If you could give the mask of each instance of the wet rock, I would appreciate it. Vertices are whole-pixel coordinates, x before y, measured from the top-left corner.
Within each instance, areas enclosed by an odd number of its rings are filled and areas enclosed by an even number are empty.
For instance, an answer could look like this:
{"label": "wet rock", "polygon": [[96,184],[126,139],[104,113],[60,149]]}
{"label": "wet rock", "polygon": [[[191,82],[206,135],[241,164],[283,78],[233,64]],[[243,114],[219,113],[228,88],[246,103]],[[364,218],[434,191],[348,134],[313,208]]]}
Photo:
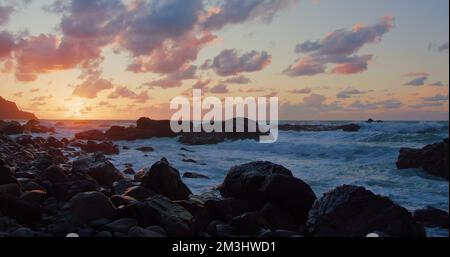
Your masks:
{"label": "wet rock", "polygon": [[112,232],[119,232],[123,233],[128,234],[130,228],[137,226],[137,222],[135,219],[123,218],[124,219],[119,219],[112,222],[104,226],[104,229],[109,231]]}
{"label": "wet rock", "polygon": [[448,212],[428,206],[427,208],[423,209],[416,210],[413,215],[415,220],[427,227],[437,227],[449,229],[449,216]]}
{"label": "wet rock", "polygon": [[425,146],[425,147],[421,149],[401,148],[397,163],[397,169],[421,168],[432,175],[444,178],[448,180],[449,178],[449,138],[443,140],[443,142]]}
{"label": "wet rock", "polygon": [[83,193],[80,193],[74,196],[69,202],[69,207],[72,218],[76,221],[83,223],[88,223],[91,221],[104,218],[108,219],[113,220],[117,217],[116,209],[110,199],[103,194],[98,192],[87,192]]}
{"label": "wet rock", "polygon": [[123,196],[126,196],[131,197],[137,200],[142,201],[146,199],[155,195],[156,194],[146,188],[141,186],[133,186],[135,187],[128,188],[123,194]]}
{"label": "wet rock", "polygon": [[252,236],[256,234],[263,229],[268,229],[271,227],[270,226],[264,218],[259,212],[249,212],[251,213],[246,213],[233,219],[230,224],[233,230],[233,234],[236,235],[241,235]]}
{"label": "wet rock", "polygon": [[88,153],[99,153],[109,155],[115,155],[120,153],[120,152],[117,146],[110,142],[105,142],[97,143],[93,141],[88,141],[86,144],[81,146],[82,150]]}
{"label": "wet rock", "polygon": [[211,179],[208,176],[197,173],[191,172],[187,172],[183,174],[183,178],[200,179]]}
{"label": "wet rock", "polygon": [[81,173],[86,174],[93,178],[100,184],[106,186],[111,186],[115,182],[123,179],[123,175],[115,168],[113,164],[106,159],[103,155],[91,155],[87,156],[83,156],[79,158],[73,162],[72,173]]}
{"label": "wet rock", "polygon": [[152,225],[157,225],[163,227],[171,237],[180,237],[193,236],[194,234],[193,230],[194,218],[186,209],[163,196],[157,196],[145,200],[145,201],[132,204],[118,210],[121,217],[132,218],[138,220],[139,225],[146,227]]}
{"label": "wet rock", "polygon": [[75,134],[75,138],[81,140],[87,140],[102,141],[106,139],[105,133],[99,130],[88,130],[90,131],[86,131],[78,133]]}
{"label": "wet rock", "polygon": [[187,200],[191,192],[189,188],[182,182],[179,171],[172,167],[167,160],[168,159],[163,158],[158,162],[154,164],[151,168],[147,170],[142,178],[142,186],[143,186],[158,194],[164,195],[172,200]]}
{"label": "wet rock", "polygon": [[138,148],[135,150],[148,153],[149,152],[153,152],[154,150],[154,148],[152,147],[142,147]]}
{"label": "wet rock", "polygon": [[405,209],[393,202],[388,198],[376,195],[362,187],[350,186],[341,186],[327,193],[321,198],[315,202],[309,214],[307,225],[309,235],[315,237],[364,237],[374,231],[380,231],[391,236],[402,237],[423,237],[426,235],[423,227],[415,221],[410,213]]}

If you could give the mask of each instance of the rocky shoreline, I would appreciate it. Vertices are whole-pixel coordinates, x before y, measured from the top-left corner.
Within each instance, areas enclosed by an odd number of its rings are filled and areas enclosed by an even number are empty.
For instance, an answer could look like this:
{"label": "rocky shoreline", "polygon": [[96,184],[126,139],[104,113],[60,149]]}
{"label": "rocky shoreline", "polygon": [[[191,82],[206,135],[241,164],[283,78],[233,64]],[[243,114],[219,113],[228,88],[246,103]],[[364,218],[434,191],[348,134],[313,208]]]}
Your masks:
{"label": "rocky shoreline", "polygon": [[[363,237],[370,233],[377,233],[381,236],[404,237],[426,237],[424,226],[448,227],[448,213],[428,207],[411,213],[388,198],[374,194],[362,187],[345,185],[336,188],[321,196],[316,195],[308,184],[299,178],[294,177],[292,171],[278,164],[259,161],[231,167],[222,184],[213,192],[195,196],[183,182],[181,174],[165,157],[149,167],[136,172],[130,167],[120,172],[103,154],[115,154],[121,151],[109,140],[112,133],[87,132],[72,139],[57,139],[50,136],[46,138],[20,134],[27,130],[3,129],[10,126],[18,127],[16,123],[0,122],[0,237],[64,237],[75,234],[82,237],[227,237],[241,236],[262,237]],[[155,125],[163,127],[168,124],[142,120],[133,131],[148,133]],[[152,131],[152,135],[175,137],[162,130]],[[206,179],[199,174],[185,173],[183,177]],[[40,133],[51,133],[51,128],[41,128]],[[33,121],[28,126],[40,127],[39,122]]]}

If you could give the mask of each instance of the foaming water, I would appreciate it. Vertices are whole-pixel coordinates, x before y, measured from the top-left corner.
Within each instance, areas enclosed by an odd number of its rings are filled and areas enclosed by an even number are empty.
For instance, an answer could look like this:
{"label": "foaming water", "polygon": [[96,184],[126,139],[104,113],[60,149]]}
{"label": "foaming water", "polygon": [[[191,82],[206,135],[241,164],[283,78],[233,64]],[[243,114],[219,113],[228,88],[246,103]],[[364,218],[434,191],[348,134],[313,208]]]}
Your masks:
{"label": "foaming water", "polygon": [[[209,176],[210,180],[200,179],[185,179],[185,183],[196,193],[209,191],[221,183],[230,167],[252,161],[263,160],[281,164],[293,171],[295,175],[309,184],[318,196],[342,184],[350,184],[363,186],[379,194],[387,196],[411,211],[428,205],[449,211],[449,181],[431,176],[420,170],[397,170],[395,163],[401,147],[419,147],[438,142],[449,136],[449,122],[387,122],[383,123],[358,123],[363,127],[358,133],[347,133],[339,131],[329,132],[280,132],[279,141],[273,144],[262,144],[249,140],[222,143],[217,145],[199,146],[183,146],[176,139],[154,139],[131,141],[115,141],[121,148],[121,155],[111,156],[113,163],[120,169],[124,169],[126,164],[132,164],[136,170],[150,166],[162,157],[166,157],[180,172],[195,172]],[[60,122],[46,121],[48,125],[55,126],[58,132],[55,136],[72,138],[75,133],[89,129],[106,129],[112,125],[130,126],[135,123],[131,121],[99,121],[81,122],[65,121]],[[436,229],[429,229],[428,234],[432,236],[448,236],[448,230]],[[291,124],[313,124],[337,125],[349,122],[315,122],[287,122]],[[134,150],[142,146],[153,146],[156,152],[144,153]],[[183,158],[196,160],[199,164],[182,162]],[[125,145],[130,150],[122,150]],[[182,151],[183,147],[191,151]]]}

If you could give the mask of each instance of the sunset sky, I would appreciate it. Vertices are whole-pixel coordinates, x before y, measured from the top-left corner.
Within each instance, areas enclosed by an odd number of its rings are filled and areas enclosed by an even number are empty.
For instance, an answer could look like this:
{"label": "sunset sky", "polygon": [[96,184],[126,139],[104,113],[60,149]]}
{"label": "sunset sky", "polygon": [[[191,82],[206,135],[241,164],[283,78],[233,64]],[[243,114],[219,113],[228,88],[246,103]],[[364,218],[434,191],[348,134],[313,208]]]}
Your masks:
{"label": "sunset sky", "polygon": [[193,87],[202,88],[207,96],[278,96],[280,100],[280,118],[287,120],[299,119],[316,120],[366,119],[370,117],[389,120],[449,120],[449,0],[443,0],[167,0],[0,0],[0,96],[15,102],[24,110],[34,112],[40,119],[131,119],[146,116],[156,119],[170,118],[169,103],[174,96],[188,95]]}

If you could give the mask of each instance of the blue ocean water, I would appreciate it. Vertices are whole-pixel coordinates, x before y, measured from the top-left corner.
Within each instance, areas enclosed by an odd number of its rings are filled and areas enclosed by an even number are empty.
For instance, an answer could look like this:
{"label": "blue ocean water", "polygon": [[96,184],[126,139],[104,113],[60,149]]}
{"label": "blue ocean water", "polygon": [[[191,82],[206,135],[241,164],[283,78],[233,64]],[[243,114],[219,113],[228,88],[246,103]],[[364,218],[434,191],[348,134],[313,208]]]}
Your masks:
{"label": "blue ocean water", "polygon": [[[262,144],[249,140],[222,143],[217,145],[199,146],[185,146],[177,142],[177,139],[155,139],[132,141],[115,141],[121,147],[126,146],[131,150],[121,150],[121,155],[111,156],[112,162],[120,169],[125,169],[125,164],[132,163],[135,170],[150,166],[164,156],[181,172],[195,172],[209,176],[212,179],[185,179],[185,182],[195,194],[209,191],[221,183],[231,166],[259,160],[269,161],[286,166],[297,176],[309,184],[318,196],[340,185],[347,184],[363,186],[378,194],[387,196],[411,211],[428,205],[449,211],[449,181],[431,176],[420,170],[397,170],[395,165],[400,147],[410,147],[419,148],[449,137],[449,122],[445,122],[399,122],[369,123],[357,122],[363,127],[358,133],[332,132],[280,132],[278,141],[273,144]],[[93,121],[85,122],[63,121],[47,121],[50,125],[55,126],[58,132],[57,137],[73,137],[74,133],[84,130],[101,128],[105,130],[112,125],[132,125],[135,121]],[[314,121],[300,122],[285,122],[296,124],[345,124],[350,122],[339,121],[333,122]],[[448,230],[436,229],[428,229],[429,236],[448,236]],[[152,146],[156,152],[145,154],[134,149],[144,146]],[[193,159],[206,165],[182,162],[184,158]],[[187,148],[193,152],[181,151],[182,147]]]}

